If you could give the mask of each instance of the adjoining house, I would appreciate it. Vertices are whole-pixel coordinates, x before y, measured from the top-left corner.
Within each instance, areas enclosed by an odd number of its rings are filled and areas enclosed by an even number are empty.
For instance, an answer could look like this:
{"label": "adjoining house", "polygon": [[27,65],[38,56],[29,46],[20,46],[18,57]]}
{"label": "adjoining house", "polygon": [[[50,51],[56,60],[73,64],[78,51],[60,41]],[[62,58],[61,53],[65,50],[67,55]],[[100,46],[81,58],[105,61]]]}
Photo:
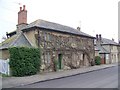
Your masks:
{"label": "adjoining house", "polygon": [[120,43],[119,41],[118,52],[118,61],[120,65]]}
{"label": "adjoining house", "polygon": [[95,43],[95,49],[96,47],[95,52],[98,53],[100,54],[98,55],[102,58],[101,62],[104,64],[107,64],[114,63],[118,62],[119,57],[118,56],[118,45],[119,47],[118,43],[117,43],[113,40],[108,39],[104,38],[102,38],[101,34],[98,35],[97,33]]}
{"label": "adjoining house", "polygon": [[110,54],[106,49],[99,45],[95,45],[95,56],[100,56],[101,58],[101,64],[109,63],[109,60],[108,55]]}
{"label": "adjoining house", "polygon": [[119,59],[118,60],[120,64],[120,30],[118,30],[118,40],[119,44],[118,48],[119,56],[118,54]]}
{"label": "adjoining house", "polygon": [[64,69],[79,68],[85,66],[90,66],[92,61],[93,63],[94,61],[94,37],[80,31],[80,28],[74,29],[74,28],[59,24],[43,20],[39,19],[29,24],[27,24],[27,10],[25,9],[25,5],[24,5],[22,10],[22,7],[20,7],[20,11],[18,13],[18,23],[17,28],[15,31],[6,34],[8,38],[8,39],[3,42],[2,43],[0,46],[0,52],[2,52],[2,56],[0,56],[0,58],[5,59],[9,58],[9,54],[8,49],[9,47],[20,46],[34,47],[36,48],[40,47],[42,51],[42,67],[40,67],[46,71],[52,71],[53,63],[55,59],[58,63],[58,69]]}

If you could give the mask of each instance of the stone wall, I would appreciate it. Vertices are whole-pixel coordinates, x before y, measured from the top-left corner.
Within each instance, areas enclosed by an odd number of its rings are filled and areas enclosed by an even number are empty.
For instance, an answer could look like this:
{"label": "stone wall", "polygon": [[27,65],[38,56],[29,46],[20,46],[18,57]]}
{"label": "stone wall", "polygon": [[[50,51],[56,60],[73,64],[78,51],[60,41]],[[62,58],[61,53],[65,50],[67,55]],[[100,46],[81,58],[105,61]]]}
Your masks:
{"label": "stone wall", "polygon": [[109,53],[110,51],[109,60],[109,64],[118,62],[119,56],[118,52],[119,53],[118,49],[119,50],[117,45],[102,45],[102,47],[104,47]]}
{"label": "stone wall", "polygon": [[9,51],[6,49],[2,50],[0,50],[0,59],[7,60],[9,57]]}
{"label": "stone wall", "polygon": [[[57,32],[52,32],[45,30],[39,30],[39,35],[38,34],[38,30],[37,29],[33,31],[31,31],[35,38],[36,45],[40,45],[40,47],[42,51],[42,66],[41,68],[46,71],[54,71],[54,61],[58,62],[57,63],[57,68],[59,68],[59,64],[58,66],[60,56],[58,55],[62,55],[61,64],[61,69],[72,69],[79,68],[85,66],[89,66],[91,65],[91,61],[94,61],[94,46],[93,39],[86,37],[82,37],[74,35],[68,34]],[[40,40],[38,42],[38,36],[39,36],[40,36]],[[26,35],[26,36],[30,36],[27,32]],[[31,40],[33,39],[28,39]],[[29,41],[32,42],[34,41]],[[37,43],[39,42],[40,44]],[[32,36],[31,38],[33,38]]]}

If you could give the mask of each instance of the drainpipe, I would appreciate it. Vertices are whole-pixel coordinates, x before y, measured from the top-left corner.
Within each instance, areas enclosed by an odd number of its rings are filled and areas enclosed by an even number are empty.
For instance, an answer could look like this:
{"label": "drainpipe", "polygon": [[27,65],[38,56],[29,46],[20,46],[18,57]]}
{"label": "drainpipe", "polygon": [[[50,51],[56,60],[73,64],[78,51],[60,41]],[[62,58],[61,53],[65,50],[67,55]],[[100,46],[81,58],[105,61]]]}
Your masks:
{"label": "drainpipe", "polygon": [[112,58],[111,55],[112,57],[111,50],[111,44],[110,46],[110,65],[112,62]]}
{"label": "drainpipe", "polygon": [[38,29],[38,48],[40,48],[40,31]]}

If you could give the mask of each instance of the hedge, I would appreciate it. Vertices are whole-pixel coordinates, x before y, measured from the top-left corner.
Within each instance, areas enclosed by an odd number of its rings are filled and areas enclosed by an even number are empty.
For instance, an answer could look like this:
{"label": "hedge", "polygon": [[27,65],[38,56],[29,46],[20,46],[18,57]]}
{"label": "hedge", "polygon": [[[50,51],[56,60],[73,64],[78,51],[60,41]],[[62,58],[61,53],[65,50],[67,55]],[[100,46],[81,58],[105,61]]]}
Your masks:
{"label": "hedge", "polygon": [[21,47],[11,47],[13,48],[9,48],[10,58],[10,64],[11,74],[14,76],[24,76],[33,75],[40,71],[40,65],[41,61],[40,57],[41,57],[40,53],[40,49],[36,48]]}
{"label": "hedge", "polygon": [[95,63],[96,65],[100,65],[101,64],[101,60],[100,56],[95,56]]}

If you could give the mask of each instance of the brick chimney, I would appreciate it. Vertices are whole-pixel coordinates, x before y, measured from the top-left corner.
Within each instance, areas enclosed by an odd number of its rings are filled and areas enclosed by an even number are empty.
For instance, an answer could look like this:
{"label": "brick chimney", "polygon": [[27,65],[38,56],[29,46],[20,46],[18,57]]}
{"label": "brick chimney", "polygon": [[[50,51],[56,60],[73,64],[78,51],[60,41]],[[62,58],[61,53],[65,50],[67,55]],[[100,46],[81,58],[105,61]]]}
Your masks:
{"label": "brick chimney", "polygon": [[96,34],[96,41],[98,41],[98,34]]}
{"label": "brick chimney", "polygon": [[25,5],[23,5],[23,10],[21,6],[20,8],[20,11],[18,13],[18,20],[17,29],[17,33],[20,33],[22,28],[24,28],[27,24],[27,11],[25,7]]}
{"label": "brick chimney", "polygon": [[99,34],[96,34],[96,43],[97,45],[101,45],[102,43],[102,38],[101,34],[97,35]]}
{"label": "brick chimney", "polygon": [[99,34],[99,39],[101,42],[102,39],[101,34]]}

